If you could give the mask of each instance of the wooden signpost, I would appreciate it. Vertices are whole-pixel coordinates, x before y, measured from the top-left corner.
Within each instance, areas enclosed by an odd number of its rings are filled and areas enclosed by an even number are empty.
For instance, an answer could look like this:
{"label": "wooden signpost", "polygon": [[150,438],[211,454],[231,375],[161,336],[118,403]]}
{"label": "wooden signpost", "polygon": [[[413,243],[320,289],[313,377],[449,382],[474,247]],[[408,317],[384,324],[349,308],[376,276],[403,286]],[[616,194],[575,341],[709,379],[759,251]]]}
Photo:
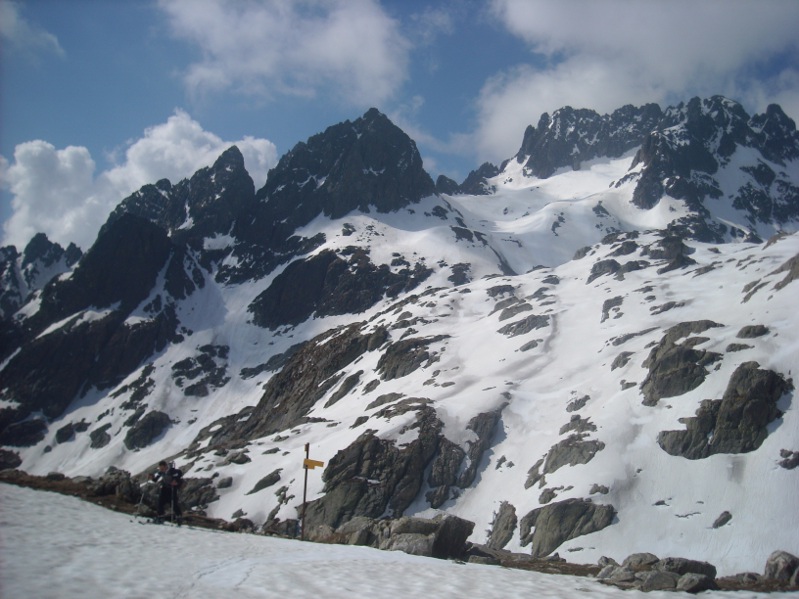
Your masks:
{"label": "wooden signpost", "polygon": [[301,540],[304,540],[305,530],[305,521],[307,497],[308,470],[324,466],[324,462],[310,459],[309,456],[309,444],[305,443],[305,458],[303,461],[303,467],[305,471],[304,480],[303,505],[301,523]]}

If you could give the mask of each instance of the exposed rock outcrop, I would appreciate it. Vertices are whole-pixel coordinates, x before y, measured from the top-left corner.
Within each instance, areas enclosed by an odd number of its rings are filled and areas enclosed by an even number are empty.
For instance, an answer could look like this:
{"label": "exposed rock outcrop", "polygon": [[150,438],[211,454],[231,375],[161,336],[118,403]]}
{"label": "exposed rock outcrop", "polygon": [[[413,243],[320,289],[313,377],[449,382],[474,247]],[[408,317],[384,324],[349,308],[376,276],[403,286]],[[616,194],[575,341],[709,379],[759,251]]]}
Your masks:
{"label": "exposed rock outcrop", "polygon": [[700,459],[719,453],[744,453],[753,451],[760,446],[768,434],[768,425],[782,415],[776,404],[783,395],[793,389],[793,385],[774,371],[761,369],[757,362],[746,362],[738,367],[732,375],[721,400],[706,400],[702,402],[694,417],[681,419],[687,429],[680,431],[663,431],[658,436],[658,443],[667,453],[693,459]]}
{"label": "exposed rock outcrop", "polygon": [[487,542],[487,546],[493,549],[503,549],[512,538],[517,526],[518,520],[515,507],[507,501],[503,501],[493,519],[489,537]]}
{"label": "exposed rock outcrop", "polygon": [[422,487],[425,469],[438,447],[443,426],[432,408],[423,406],[418,409],[415,422],[410,428],[418,430],[418,437],[400,448],[393,442],[379,438],[372,432],[366,432],[348,447],[338,452],[329,462],[323,475],[325,495],[307,504],[305,525],[310,529],[323,524],[335,528],[358,515],[376,519],[386,514],[395,517],[401,516],[418,495]]}
{"label": "exposed rock outcrop", "polygon": [[520,537],[523,546],[532,543],[532,557],[539,557],[551,554],[559,545],[568,540],[595,532],[608,526],[612,523],[615,513],[613,506],[596,504],[589,500],[577,499],[569,499],[549,504],[533,510],[523,517],[520,523]]}
{"label": "exposed rock outcrop", "polygon": [[[643,405],[654,406],[661,398],[681,395],[697,387],[704,381],[707,374],[706,366],[721,358],[720,354],[696,348],[697,344],[704,342],[704,338],[692,338],[688,335],[701,333],[711,328],[722,326],[712,321],[705,320],[682,323],[669,328],[662,339],[650,352],[642,365],[650,370],[640,387],[644,396]],[[677,342],[684,337],[689,337],[682,343]]]}

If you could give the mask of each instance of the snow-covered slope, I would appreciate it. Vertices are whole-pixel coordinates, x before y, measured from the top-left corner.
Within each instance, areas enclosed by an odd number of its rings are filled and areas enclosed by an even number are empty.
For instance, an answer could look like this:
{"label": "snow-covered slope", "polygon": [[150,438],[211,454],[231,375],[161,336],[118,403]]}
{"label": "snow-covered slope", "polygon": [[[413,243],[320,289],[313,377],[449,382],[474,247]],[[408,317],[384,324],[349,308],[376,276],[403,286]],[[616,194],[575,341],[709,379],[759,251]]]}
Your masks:
{"label": "snow-covered slope", "polygon": [[[205,489],[201,504],[211,516],[273,526],[295,519],[302,499],[305,449],[327,468],[309,473],[310,519],[336,527],[355,514],[373,517],[453,513],[476,523],[471,540],[544,555],[556,550],[571,561],[594,562],[603,554],[620,560],[636,550],[708,560],[724,574],[756,568],[775,548],[799,553],[794,521],[799,493],[799,426],[791,378],[799,363],[796,305],[799,237],[794,217],[753,220],[738,194],[756,173],[763,186],[799,180],[796,159],[739,143],[719,154],[712,176],[693,169],[683,186],[664,179],[662,197],[645,209],[635,200],[661,154],[633,148],[611,157],[595,156],[543,178],[532,176],[526,160],[510,159],[485,184],[487,195],[429,193],[432,182],[416,169],[409,183],[380,184],[380,160],[389,161],[373,144],[385,134],[401,146],[400,173],[416,163],[415,148],[373,111],[353,124],[339,125],[287,154],[263,191],[256,193],[234,150],[187,182],[145,190],[125,201],[79,266],[35,296],[14,318],[33,337],[3,358],[3,414],[25,414],[2,433],[23,471],[98,476],[111,465],[138,474],[169,456]],[[544,531],[544,523],[575,507],[593,510],[589,529]],[[401,199],[391,210],[382,203],[341,205],[348,184]],[[119,267],[107,256],[127,256],[141,246],[146,260],[90,297],[87,281],[114,281]],[[218,199],[234,193],[244,212],[208,208],[198,188]],[[184,210],[161,214],[152,198],[180,199],[191,191]],[[658,143],[674,142],[681,120],[670,113]],[[693,193],[703,185],[721,189],[697,207]],[[773,205],[792,208],[789,184]],[[337,162],[329,144],[349,139]],[[187,213],[196,225],[174,226]],[[60,369],[40,365],[53,355]],[[336,206],[313,214],[308,205]],[[753,241],[783,231],[769,243]]]}
{"label": "snow-covered slope", "polygon": [[[344,598],[377,595],[391,599],[422,595],[433,598],[475,594],[484,597],[564,597],[587,593],[602,598],[638,596],[636,591],[623,591],[587,578],[560,576],[475,564],[465,564],[361,547],[323,545],[254,535],[225,534],[198,530],[137,526],[128,516],[103,510],[72,498],[0,484],[0,499],[4,507],[0,517],[5,542],[0,547],[3,596],[7,599],[77,599],[182,596],[194,599],[241,598]],[[744,596],[777,599],[796,595],[789,593],[748,593]],[[675,592],[657,591],[645,594],[649,599],[675,599]],[[730,592],[710,591],[702,595],[709,599],[727,598]]]}

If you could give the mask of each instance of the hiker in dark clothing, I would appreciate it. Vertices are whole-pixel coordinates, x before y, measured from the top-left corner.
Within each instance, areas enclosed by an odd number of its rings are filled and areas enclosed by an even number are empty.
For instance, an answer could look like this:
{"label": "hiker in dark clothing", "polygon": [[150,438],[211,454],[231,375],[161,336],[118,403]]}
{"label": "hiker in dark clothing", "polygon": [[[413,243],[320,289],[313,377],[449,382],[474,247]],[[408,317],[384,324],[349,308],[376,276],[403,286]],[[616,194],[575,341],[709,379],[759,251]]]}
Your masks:
{"label": "hiker in dark clothing", "polygon": [[173,466],[169,466],[166,461],[161,461],[158,466],[158,470],[149,477],[153,480],[160,483],[160,488],[157,509],[157,520],[163,520],[165,505],[170,504],[173,518],[179,519],[182,513],[179,503],[178,491],[182,483],[182,472]]}

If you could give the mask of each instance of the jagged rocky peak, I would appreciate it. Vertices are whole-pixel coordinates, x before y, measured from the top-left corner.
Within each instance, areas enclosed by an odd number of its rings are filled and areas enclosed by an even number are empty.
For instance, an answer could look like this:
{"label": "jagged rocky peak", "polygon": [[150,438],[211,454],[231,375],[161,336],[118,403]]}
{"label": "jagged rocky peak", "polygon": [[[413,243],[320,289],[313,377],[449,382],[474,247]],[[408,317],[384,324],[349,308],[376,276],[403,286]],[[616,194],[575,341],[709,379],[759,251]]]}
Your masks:
{"label": "jagged rocky peak", "polygon": [[22,255],[22,267],[38,262],[45,267],[49,267],[64,259],[67,266],[72,266],[81,257],[81,251],[74,243],[70,243],[65,251],[58,243],[50,241],[44,233],[37,233],[30,241],[25,248]]}
{"label": "jagged rocky peak", "polygon": [[491,163],[485,162],[476,170],[470,172],[459,188],[460,193],[476,195],[486,195],[492,193],[493,189],[487,180],[500,174],[500,169]]}
{"label": "jagged rocky peak", "polygon": [[491,194],[494,190],[493,186],[487,180],[498,175],[502,170],[490,162],[485,162],[477,170],[472,170],[463,182],[459,185],[453,180],[443,175],[439,176],[436,182],[436,192],[440,194],[457,195],[457,194],[480,195],[486,195]]}
{"label": "jagged rocky peak", "polygon": [[74,243],[70,243],[66,250],[57,243],[50,241],[44,233],[38,233],[33,237],[20,255],[15,246],[0,247],[0,317],[7,318],[22,306],[28,294],[42,288],[51,278],[69,270],[82,257],[82,252]]}
{"label": "jagged rocky peak", "polygon": [[548,113],[542,114],[536,127],[527,126],[521,147],[515,158],[520,164],[524,162],[526,175],[543,178],[551,176],[558,168],[567,167],[579,169],[582,162],[601,156],[617,157],[637,147],[645,137],[658,123],[662,117],[661,108],[654,103],[638,107],[627,105],[608,115],[600,115],[594,110],[565,107],[555,111],[551,117]]}
{"label": "jagged rocky peak", "polygon": [[435,193],[435,185],[423,166],[421,157],[413,140],[376,109],[372,108],[354,122],[346,121],[333,126],[297,145],[281,158],[277,166],[269,172],[266,184],[258,193],[259,199],[267,200],[273,215],[282,218],[288,218],[297,225],[305,224],[321,213],[338,219],[353,210],[387,212],[397,210]]}
{"label": "jagged rocky peak", "polygon": [[799,158],[799,137],[794,120],[788,117],[778,104],[770,104],[764,114],[754,115],[750,121],[751,128],[759,134],[762,141],[762,150],[765,157],[776,162],[784,162]]}
{"label": "jagged rocky peak", "polygon": [[252,207],[255,195],[254,184],[244,165],[244,159],[238,147],[232,146],[221,154],[212,166],[199,169],[190,179],[185,179],[174,185],[168,179],[162,179],[155,183],[146,185],[121,202],[109,217],[107,224],[117,220],[122,214],[129,213],[145,218],[181,240],[196,239],[229,232],[237,216],[242,212]]}
{"label": "jagged rocky peak", "polygon": [[228,233],[239,215],[250,210],[254,206],[255,192],[253,180],[245,169],[243,156],[237,146],[233,146],[221,154],[212,166],[202,169],[193,175],[189,181],[186,202],[188,218],[192,219],[188,236],[200,238],[217,234]]}
{"label": "jagged rocky peak", "polygon": [[[665,195],[686,201],[688,206],[699,213],[708,212],[708,200],[731,198],[733,207],[746,213],[751,228],[755,229],[759,223],[775,223],[779,226],[799,217],[799,190],[783,168],[786,163],[799,157],[799,139],[794,122],[786,116],[778,106],[770,106],[765,115],[749,116],[740,104],[720,95],[706,99],[694,98],[686,104],[680,104],[665,111],[661,122],[644,140],[632,163],[632,169],[640,168],[640,175],[633,196],[633,203],[640,208],[650,209]],[[754,157],[735,167],[735,175],[725,176],[723,170],[731,164],[731,158],[738,148],[750,148]]]}

